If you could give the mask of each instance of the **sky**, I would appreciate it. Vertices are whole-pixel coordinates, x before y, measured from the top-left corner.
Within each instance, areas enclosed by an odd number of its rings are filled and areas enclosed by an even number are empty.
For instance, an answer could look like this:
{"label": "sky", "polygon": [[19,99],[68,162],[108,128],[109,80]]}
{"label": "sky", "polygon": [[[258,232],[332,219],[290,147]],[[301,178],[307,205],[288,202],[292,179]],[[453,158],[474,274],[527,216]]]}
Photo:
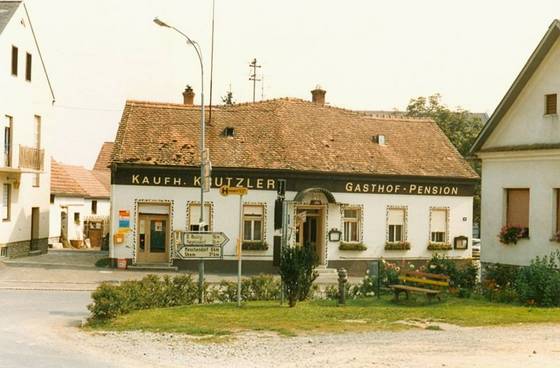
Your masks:
{"label": "sky", "polygon": [[[326,98],[329,105],[358,110],[382,110],[405,109],[410,99],[440,93],[445,104],[452,108],[461,107],[471,111],[491,114],[554,19],[560,16],[560,0],[509,1],[503,0],[345,0],[215,0],[215,25],[213,91],[213,101],[216,105],[231,88],[235,102],[252,101],[249,62],[255,57],[261,67],[258,71],[257,100],[284,97],[310,99],[310,91],[318,84],[327,91]],[[205,72],[205,95],[208,102],[209,90],[212,0],[26,0],[32,21],[56,95],[54,119],[48,127],[48,143],[54,159],[65,163],[92,167],[103,142],[114,140],[126,99],[182,103],[182,92],[187,84],[194,88],[199,103],[201,80],[199,63],[194,49],[172,30],[155,25],[152,20],[157,16],[184,32],[201,45]]]}

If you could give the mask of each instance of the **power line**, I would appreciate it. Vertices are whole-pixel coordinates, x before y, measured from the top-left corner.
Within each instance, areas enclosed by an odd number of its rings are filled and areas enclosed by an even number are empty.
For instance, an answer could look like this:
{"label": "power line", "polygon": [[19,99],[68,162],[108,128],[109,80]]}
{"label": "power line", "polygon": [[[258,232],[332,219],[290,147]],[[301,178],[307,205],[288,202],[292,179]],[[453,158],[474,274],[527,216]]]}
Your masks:
{"label": "power line", "polygon": [[54,108],[66,109],[71,110],[77,110],[98,111],[116,112],[124,110],[121,108],[119,109],[101,108],[86,107],[72,106],[55,104]]}

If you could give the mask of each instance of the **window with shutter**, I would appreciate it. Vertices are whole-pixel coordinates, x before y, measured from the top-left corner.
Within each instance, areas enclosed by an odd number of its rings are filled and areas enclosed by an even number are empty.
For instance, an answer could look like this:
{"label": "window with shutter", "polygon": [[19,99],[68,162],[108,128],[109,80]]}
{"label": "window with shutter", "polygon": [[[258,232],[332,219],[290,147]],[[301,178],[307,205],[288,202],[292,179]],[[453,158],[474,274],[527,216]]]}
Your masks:
{"label": "window with shutter", "polygon": [[448,224],[447,220],[448,216],[448,209],[431,209],[430,222],[430,233],[432,242],[441,243],[447,242],[448,236]]}
{"label": "window with shutter", "polygon": [[2,199],[1,216],[3,221],[8,221],[10,220],[11,210],[11,184],[3,184]]}
{"label": "window with shutter", "polygon": [[212,228],[211,207],[212,204],[208,202],[205,202],[204,209],[204,219],[205,225],[201,230],[199,226],[200,212],[201,207],[199,203],[189,203],[188,209],[189,217],[189,231],[211,231]]}
{"label": "window with shutter", "polygon": [[403,208],[394,208],[392,209],[388,209],[387,223],[388,229],[388,242],[398,242],[406,240],[405,237],[405,209]]}
{"label": "window with shutter", "polygon": [[261,242],[263,239],[263,231],[264,205],[244,205],[243,210],[243,219],[244,223],[243,228],[243,242]]}
{"label": "window with shutter", "polygon": [[516,226],[524,229],[524,236],[528,238],[529,230],[529,209],[530,193],[529,189],[519,189],[507,189],[507,198],[506,225],[511,226]]}
{"label": "window with shutter", "polygon": [[556,114],[557,112],[557,94],[547,94],[545,97],[545,114]]}

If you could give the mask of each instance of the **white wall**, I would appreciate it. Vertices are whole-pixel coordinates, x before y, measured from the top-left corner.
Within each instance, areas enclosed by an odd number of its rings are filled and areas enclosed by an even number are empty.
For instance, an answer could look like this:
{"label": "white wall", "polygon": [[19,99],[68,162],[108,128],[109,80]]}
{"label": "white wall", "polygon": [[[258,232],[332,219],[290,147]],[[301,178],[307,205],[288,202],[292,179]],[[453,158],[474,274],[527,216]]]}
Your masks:
{"label": "white wall", "polygon": [[[9,23],[0,36],[0,120],[4,123],[6,114],[13,117],[13,134],[12,167],[18,167],[19,145],[34,147],[34,115],[40,115],[42,120],[42,146],[45,150],[44,171],[41,175],[39,188],[32,187],[33,174],[28,173],[18,174],[7,174],[0,169],[0,184],[6,182],[7,178],[20,178],[19,188],[12,188],[11,222],[0,222],[0,244],[11,242],[29,240],[31,231],[31,207],[40,207],[39,238],[48,238],[49,228],[50,163],[48,149],[46,145],[49,125],[53,124],[52,99],[41,64],[40,60],[23,7],[21,5]],[[11,51],[12,45],[19,47],[19,64],[17,77],[11,75]],[[32,53],[32,82],[25,81],[25,52]],[[1,129],[0,138],[3,146],[5,130]],[[25,27],[20,23],[20,19],[24,19]]]}
{"label": "white wall", "polygon": [[[389,258],[395,257],[416,258],[430,258],[433,252],[427,250],[429,238],[429,206],[450,207],[449,239],[451,243],[455,236],[464,235],[469,238],[469,249],[464,251],[455,250],[444,252],[451,257],[470,257],[471,252],[470,245],[472,229],[472,197],[419,196],[401,195],[333,193],[337,201],[349,204],[364,204],[364,242],[369,248],[365,251],[338,251],[339,243],[329,242],[328,247],[328,259],[365,259],[383,256]],[[187,230],[186,220],[187,200],[198,201],[200,192],[198,188],[181,188],[146,186],[113,185],[111,195],[112,201],[112,235],[118,230],[118,210],[126,210],[130,212],[130,223],[133,228],[136,221],[135,200],[171,200],[173,204],[173,230]],[[222,197],[216,189],[212,189],[205,197],[205,201],[214,202],[214,214],[213,231],[223,231],[230,239],[224,249],[224,259],[233,259],[235,254],[235,241],[238,231],[239,196]],[[386,225],[386,209],[387,205],[408,205],[408,237],[412,245],[411,251],[385,251]],[[271,259],[274,230],[274,202],[277,196],[276,191],[253,190],[243,198],[244,202],[265,202],[267,212],[266,237],[269,247],[268,251],[244,251],[244,258],[249,259]],[[113,239],[110,240],[110,256],[114,258],[133,258],[134,237],[132,231],[127,237],[124,244],[113,246]],[[330,204],[328,209],[327,230],[334,228],[342,229],[339,204]],[[290,200],[295,197],[296,192],[286,192],[286,199]]]}
{"label": "white wall", "polygon": [[[554,189],[560,188],[560,150],[549,150],[539,152],[503,153],[487,154],[483,155],[482,176],[482,212],[481,261],[485,262],[521,265],[528,265],[533,257],[546,255],[555,250],[560,249],[559,244],[550,240],[555,230],[556,211]],[[516,245],[505,245],[500,243],[497,237],[502,226],[506,224],[506,196],[504,191],[509,188],[530,188],[529,217],[529,239],[520,239]]]}
{"label": "white wall", "polygon": [[[110,200],[106,199],[96,199],[76,197],[55,196],[54,203],[50,204],[50,225],[49,238],[55,238],[60,236],[61,230],[61,213],[63,207],[68,207],[68,236],[69,240],[83,240],[84,225],[84,221],[87,217],[92,215],[91,210],[91,204],[92,200],[97,200],[97,212],[96,216],[110,216]],[[74,220],[74,213],[80,213],[80,222],[75,224]]]}
{"label": "white wall", "polygon": [[560,120],[558,115],[544,115],[545,101],[545,95],[555,93],[560,96],[560,42],[558,39],[545,58],[535,72],[513,104],[489,137],[482,148],[515,145],[524,145],[540,143],[560,143]]}

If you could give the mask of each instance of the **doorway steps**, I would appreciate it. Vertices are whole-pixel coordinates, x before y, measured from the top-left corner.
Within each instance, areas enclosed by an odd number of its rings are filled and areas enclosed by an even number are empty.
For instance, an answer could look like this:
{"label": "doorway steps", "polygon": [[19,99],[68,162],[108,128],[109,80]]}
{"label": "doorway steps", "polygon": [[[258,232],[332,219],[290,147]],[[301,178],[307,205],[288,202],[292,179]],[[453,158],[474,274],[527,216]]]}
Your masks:
{"label": "doorway steps", "polygon": [[129,265],[127,268],[130,270],[137,271],[160,272],[177,272],[179,268],[175,266],[171,266],[167,263],[141,263],[143,264]]}
{"label": "doorway steps", "polygon": [[338,274],[337,269],[333,268],[328,268],[325,266],[318,266],[316,269],[319,275],[316,281],[317,283],[322,284],[327,284],[336,283],[338,279]]}

